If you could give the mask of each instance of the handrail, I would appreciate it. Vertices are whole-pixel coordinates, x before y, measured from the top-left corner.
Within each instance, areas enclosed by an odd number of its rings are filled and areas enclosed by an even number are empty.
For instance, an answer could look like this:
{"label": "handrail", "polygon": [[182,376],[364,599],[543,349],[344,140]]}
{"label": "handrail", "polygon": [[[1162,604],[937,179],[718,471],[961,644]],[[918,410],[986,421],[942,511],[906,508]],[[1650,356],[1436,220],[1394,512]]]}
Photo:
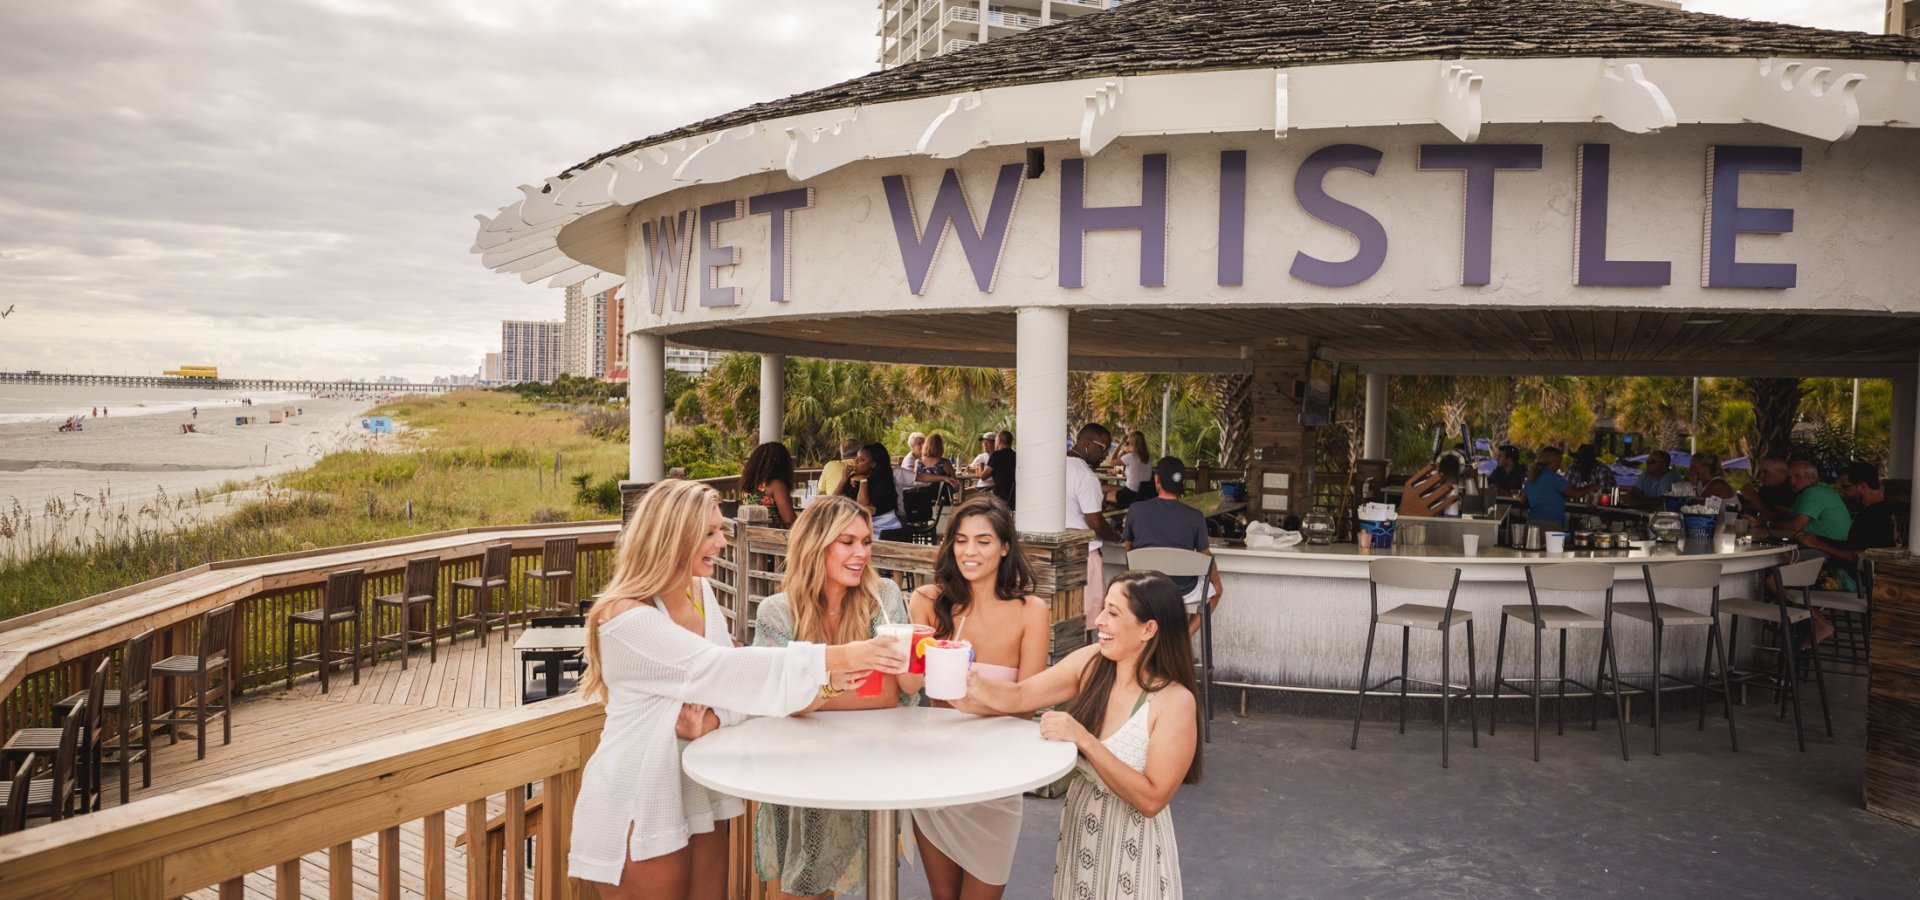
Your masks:
{"label": "handrail", "polygon": [[[277,877],[298,879],[302,855],[328,849],[333,876],[351,875],[352,839],[378,834],[381,877],[398,889],[401,860],[399,826],[424,819],[427,838],[423,873],[430,896],[445,896],[445,811],[467,807],[469,896],[492,896],[485,882],[491,868],[478,860],[487,826],[486,799],[502,793],[509,813],[524,802],[522,786],[541,782],[545,796],[533,876],[547,898],[579,897],[579,883],[564,877],[573,802],[579,790],[579,772],[596,747],[604,716],[601,707],[570,696],[341,749],[36,828],[0,841],[0,883],[12,897],[142,900],[174,897],[211,885],[233,886],[248,873],[277,867]],[[518,847],[517,823],[509,816],[510,847]],[[518,870],[519,851],[508,853]]]}

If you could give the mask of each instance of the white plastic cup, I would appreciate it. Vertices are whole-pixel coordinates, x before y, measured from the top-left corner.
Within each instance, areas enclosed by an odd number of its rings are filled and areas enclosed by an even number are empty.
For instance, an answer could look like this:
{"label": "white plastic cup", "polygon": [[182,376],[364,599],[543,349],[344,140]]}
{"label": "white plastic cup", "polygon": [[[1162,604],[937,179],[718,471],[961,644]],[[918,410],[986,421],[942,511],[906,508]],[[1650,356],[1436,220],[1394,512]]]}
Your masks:
{"label": "white plastic cup", "polygon": [[902,663],[899,669],[886,670],[893,674],[901,674],[907,672],[915,629],[915,625],[909,624],[881,624],[876,630],[876,637],[886,639],[893,644],[902,657]]}
{"label": "white plastic cup", "polygon": [[1564,552],[1567,532],[1547,532],[1545,536],[1545,552],[1550,555],[1559,555]]}
{"label": "white plastic cup", "polygon": [[1469,556],[1476,556],[1479,548],[1479,535],[1475,534],[1464,534],[1462,537],[1462,546],[1464,555]]}
{"label": "white plastic cup", "polygon": [[972,659],[972,650],[969,642],[948,640],[938,642],[928,647],[926,653],[926,676],[925,689],[928,696],[935,700],[953,701],[965,698],[967,691],[967,675]]}

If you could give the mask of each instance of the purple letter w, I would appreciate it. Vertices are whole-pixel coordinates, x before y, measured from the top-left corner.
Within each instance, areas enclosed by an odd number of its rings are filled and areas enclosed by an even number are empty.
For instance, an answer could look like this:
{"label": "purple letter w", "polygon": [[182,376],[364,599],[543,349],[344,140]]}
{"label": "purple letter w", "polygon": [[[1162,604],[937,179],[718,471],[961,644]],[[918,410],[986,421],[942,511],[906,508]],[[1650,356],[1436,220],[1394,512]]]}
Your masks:
{"label": "purple letter w", "polygon": [[981,292],[992,292],[999,263],[1021,187],[1024,165],[1015,162],[1001,167],[984,228],[977,227],[971,206],[955,169],[946,169],[924,231],[919,230],[915,211],[905,178],[898,175],[883,176],[882,181],[912,294],[923,296],[927,280],[951,224]]}

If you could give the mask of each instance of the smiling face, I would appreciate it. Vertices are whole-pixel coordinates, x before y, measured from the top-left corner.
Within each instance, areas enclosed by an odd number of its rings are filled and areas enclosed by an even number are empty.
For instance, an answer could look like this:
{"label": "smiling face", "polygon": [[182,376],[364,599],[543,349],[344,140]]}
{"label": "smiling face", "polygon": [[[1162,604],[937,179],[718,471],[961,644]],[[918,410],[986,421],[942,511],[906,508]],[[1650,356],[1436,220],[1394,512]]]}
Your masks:
{"label": "smiling face", "polygon": [[707,578],[714,574],[717,557],[729,543],[725,530],[725,520],[716,506],[710,508],[705,520],[703,537],[695,546],[694,554],[688,564],[689,574],[694,577]]}
{"label": "smiling face", "polygon": [[827,547],[825,554],[825,578],[828,583],[848,590],[859,586],[870,561],[872,540],[871,528],[864,517],[854,517]]}
{"label": "smiling face", "polygon": [[1124,662],[1138,656],[1158,630],[1158,622],[1140,620],[1132,610],[1132,602],[1123,585],[1115,584],[1108,589],[1104,604],[1095,621],[1099,650],[1102,656],[1117,662]]}
{"label": "smiling face", "polygon": [[952,550],[955,562],[964,578],[970,583],[992,580],[996,578],[1002,560],[1009,551],[1008,545],[1000,540],[985,515],[970,515],[953,524]]}

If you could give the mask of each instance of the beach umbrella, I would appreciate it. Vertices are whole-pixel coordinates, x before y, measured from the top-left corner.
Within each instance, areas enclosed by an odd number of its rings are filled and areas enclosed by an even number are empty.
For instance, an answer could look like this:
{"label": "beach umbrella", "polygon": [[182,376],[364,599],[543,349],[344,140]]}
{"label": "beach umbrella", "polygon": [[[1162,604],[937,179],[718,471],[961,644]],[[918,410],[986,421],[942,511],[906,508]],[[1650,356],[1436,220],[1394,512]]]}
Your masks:
{"label": "beach umbrella", "polygon": [[1752,466],[1750,459],[1746,456],[1743,456],[1734,458],[1723,463],[1721,467],[1724,470],[1730,469],[1745,470],[1751,470]]}

